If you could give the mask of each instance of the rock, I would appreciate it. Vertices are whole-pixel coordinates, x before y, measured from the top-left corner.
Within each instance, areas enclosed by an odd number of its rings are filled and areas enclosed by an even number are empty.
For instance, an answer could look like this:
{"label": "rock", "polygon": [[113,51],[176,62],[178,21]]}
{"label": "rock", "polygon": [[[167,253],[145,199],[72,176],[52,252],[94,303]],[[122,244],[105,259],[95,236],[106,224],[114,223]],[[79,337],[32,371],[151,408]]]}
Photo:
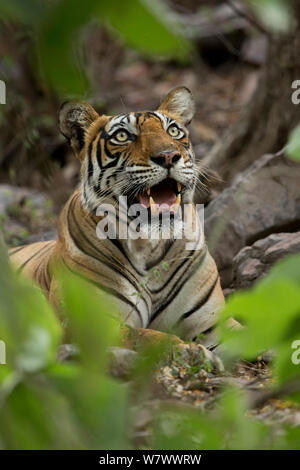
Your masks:
{"label": "rock", "polygon": [[275,262],[290,254],[300,252],[300,232],[294,233],[279,233],[271,235],[254,243],[252,246],[243,248],[235,257],[233,261],[233,269],[234,275],[233,284],[234,288],[247,288],[251,286],[253,282],[264,276]]}
{"label": "rock", "polygon": [[109,347],[110,361],[110,372],[112,376],[127,379],[130,375],[136,362],[138,356],[137,352],[125,348],[117,347]]}
{"label": "rock", "polygon": [[43,209],[47,201],[47,197],[42,193],[26,188],[21,188],[6,184],[0,184],[0,213],[7,213],[10,207],[14,205],[21,205],[25,204],[29,199],[33,207],[37,209]]}
{"label": "rock", "polygon": [[246,39],[243,45],[241,53],[242,58],[244,61],[256,66],[262,66],[266,61],[267,54],[268,50],[268,39],[266,35],[261,34],[257,36],[252,36]]}
{"label": "rock", "polygon": [[57,229],[53,229],[53,230],[46,231],[41,233],[29,235],[24,242],[24,244],[28,244],[38,242],[45,241],[56,240],[58,236]]}
{"label": "rock", "polygon": [[5,241],[9,246],[13,246],[25,244],[37,241],[44,241],[57,238],[57,232],[51,228],[56,225],[56,220],[52,208],[52,204],[47,195],[41,192],[27,188],[22,188],[4,184],[0,184],[0,228],[3,232]]}
{"label": "rock", "polygon": [[[135,365],[138,355],[135,351],[119,347],[110,347],[108,353],[109,351],[109,365],[110,373],[115,377],[124,378],[128,378]],[[78,346],[74,344],[63,344],[59,346],[57,358],[59,362],[61,362],[73,360],[77,360],[80,356],[80,351]]]}
{"label": "rock", "polygon": [[[299,230],[300,226],[300,164],[292,161],[281,154],[265,155],[260,158],[244,172],[238,175],[229,188],[225,189],[222,193],[209,203],[205,211],[205,229],[207,241],[211,252],[215,259],[219,269],[223,287],[229,287],[233,279],[232,262],[234,257],[244,246],[250,246],[255,242],[275,232],[293,232]],[[260,270],[259,264],[254,262],[247,267],[249,278],[255,275],[256,270]],[[274,256],[271,249],[269,256]]]}

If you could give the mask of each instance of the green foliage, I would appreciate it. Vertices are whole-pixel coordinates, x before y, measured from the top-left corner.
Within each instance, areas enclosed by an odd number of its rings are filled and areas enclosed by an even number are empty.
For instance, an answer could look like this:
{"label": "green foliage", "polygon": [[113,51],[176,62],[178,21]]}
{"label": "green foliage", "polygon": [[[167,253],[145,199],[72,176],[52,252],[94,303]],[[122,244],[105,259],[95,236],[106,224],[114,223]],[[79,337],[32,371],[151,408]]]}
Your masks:
{"label": "green foliage", "polygon": [[[134,425],[134,414],[127,386],[108,375],[107,348],[120,342],[120,323],[115,305],[93,285],[69,272],[58,271],[61,286],[60,295],[63,313],[63,322],[67,327],[68,339],[79,347],[78,358],[61,363],[57,359],[57,348],[63,340],[63,331],[53,311],[38,288],[27,280],[16,276],[10,269],[3,249],[1,249],[0,294],[0,324],[1,338],[7,345],[7,365],[0,365],[0,447],[6,449],[124,449],[133,447],[129,437]],[[224,347],[233,355],[238,355],[246,359],[253,359],[264,350],[271,349],[277,353],[274,361],[273,372],[278,384],[285,384],[300,377],[299,366],[291,362],[293,340],[300,339],[300,254],[285,260],[274,267],[268,276],[250,291],[238,293],[232,297],[221,316],[220,327],[223,333]],[[299,448],[299,430],[284,426],[280,435],[271,431],[269,426],[250,416],[247,411],[247,401],[243,392],[229,387],[210,412],[204,413],[200,410],[162,404],[153,416],[153,432],[148,445],[154,449],[258,449],[271,448],[292,449]],[[170,343],[142,349],[133,374],[136,383],[135,404],[142,403],[148,396],[151,376],[170,349]],[[248,327],[241,331],[230,332],[224,327],[227,319],[233,314]],[[289,398],[299,403],[299,394],[291,393]]]}
{"label": "green foliage", "polygon": [[4,254],[1,252],[0,297],[1,321],[1,338],[7,345],[9,363],[13,366],[18,373],[26,373],[35,372],[45,367],[55,358],[58,345],[61,339],[62,332],[58,322],[45,298],[39,289],[26,280],[17,284],[13,275],[8,268],[7,261]]}
{"label": "green foliage", "polygon": [[223,324],[224,332],[224,339],[231,352],[243,357],[244,359],[252,360],[263,351],[276,347],[281,344],[282,339],[286,336],[292,322],[299,316],[300,296],[300,291],[293,281],[273,279],[268,278],[259,283],[252,291],[239,293],[233,296],[227,304],[221,319],[233,317],[246,327],[241,331],[234,331],[226,329],[226,323]]}
{"label": "green foliage", "polygon": [[43,14],[45,7],[45,2],[38,0],[26,0],[26,2],[23,0],[1,0],[0,4],[0,8],[1,18],[7,18],[29,24],[35,24]]}
{"label": "green foliage", "polygon": [[[300,340],[300,255],[295,255],[278,263],[270,272],[266,278],[261,281],[252,289],[246,292],[240,292],[232,296],[221,315],[220,326],[224,347],[228,354],[250,360],[254,359],[264,351],[272,351],[276,354],[273,363],[273,372],[279,384],[287,383],[293,379],[300,379],[300,365],[291,359],[295,349],[295,342]],[[225,323],[233,315],[246,328],[236,331],[228,330]],[[299,401],[300,394],[297,392],[294,396],[295,401]]]}
{"label": "green foliage", "polygon": [[300,161],[300,125],[298,125],[291,133],[290,135],[288,144],[287,149],[287,155],[292,159],[298,161]]}
{"label": "green foliage", "polygon": [[182,61],[186,61],[191,47],[188,41],[181,36],[179,26],[172,16],[166,4],[159,0],[113,0],[86,0],[83,5],[80,0],[62,0],[58,2],[51,2],[32,0],[25,2],[18,0],[2,0],[0,4],[0,11],[2,16],[32,26],[37,33],[37,57],[41,72],[50,86],[60,92],[71,95],[84,95],[88,90],[88,81],[82,66],[78,46],[82,38],[82,32],[87,24],[92,20],[108,26],[126,44],[148,55],[157,55],[167,58],[174,58]]}
{"label": "green foliage", "polygon": [[120,343],[120,320],[117,314],[116,307],[113,302],[108,300],[107,296],[101,291],[93,285],[82,279],[70,272],[60,271],[57,275],[62,288],[62,306],[67,320],[66,325],[70,333],[70,341],[78,345],[80,349],[81,362],[85,364],[85,368],[91,368],[95,367],[99,370],[101,364],[104,368],[106,364],[105,353],[109,347]]}
{"label": "green foliage", "polygon": [[281,32],[286,32],[290,29],[292,22],[289,0],[247,0],[256,12],[258,16],[267,29],[276,31]]}
{"label": "green foliage", "polygon": [[154,440],[154,448],[175,450],[184,449],[194,450],[201,449],[209,450],[218,449],[256,449],[263,448],[263,443],[267,436],[268,427],[261,423],[247,418],[245,414],[246,410],[246,404],[243,396],[240,391],[231,388],[226,391],[215,412],[210,415],[205,415],[199,412],[192,410],[186,411],[174,408],[161,409],[156,416],[153,436]]}
{"label": "green foliage", "polygon": [[118,0],[114,2],[98,2],[98,7],[97,11],[100,21],[108,21],[111,25],[124,39],[129,46],[147,53],[177,58],[184,60],[189,49],[189,43],[181,37],[178,26],[179,26],[173,18],[171,20],[171,14],[165,3],[158,0],[141,0],[143,1],[130,0],[126,1]]}
{"label": "green foliage", "polygon": [[60,272],[61,294],[71,338],[79,346],[80,354],[77,363],[60,363],[57,359],[57,349],[62,340],[63,331],[56,316],[41,291],[28,280],[16,277],[9,267],[5,253],[1,247],[0,259],[1,263],[0,282],[0,322],[1,340],[5,342],[6,347],[7,365],[0,365],[0,447],[11,449],[31,449],[74,448],[78,449],[125,448],[129,446],[126,434],[127,430],[126,421],[128,405],[127,388],[105,374],[107,346],[118,344],[120,326],[117,320],[115,309],[97,288],[86,283],[70,273]]}

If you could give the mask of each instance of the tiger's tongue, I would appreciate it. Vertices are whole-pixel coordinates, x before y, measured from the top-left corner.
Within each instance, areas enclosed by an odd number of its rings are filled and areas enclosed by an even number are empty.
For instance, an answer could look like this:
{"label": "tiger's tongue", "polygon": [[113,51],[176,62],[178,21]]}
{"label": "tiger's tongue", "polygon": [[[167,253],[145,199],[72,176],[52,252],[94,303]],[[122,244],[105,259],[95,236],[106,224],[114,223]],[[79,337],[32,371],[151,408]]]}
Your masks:
{"label": "tiger's tongue", "polygon": [[151,207],[150,206],[150,196],[152,197],[159,211],[167,210],[175,203],[176,199],[176,195],[172,188],[170,184],[162,183],[158,185],[151,188],[151,192],[149,197],[145,192],[139,196],[140,203],[147,208]]}

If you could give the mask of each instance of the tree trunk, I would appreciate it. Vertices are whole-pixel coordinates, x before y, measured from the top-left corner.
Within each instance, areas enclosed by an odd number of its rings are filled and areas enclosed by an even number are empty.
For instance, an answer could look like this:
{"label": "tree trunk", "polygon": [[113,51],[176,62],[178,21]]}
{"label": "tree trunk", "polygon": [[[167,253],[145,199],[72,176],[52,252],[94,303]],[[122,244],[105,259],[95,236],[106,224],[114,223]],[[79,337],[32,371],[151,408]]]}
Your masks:
{"label": "tree trunk", "polygon": [[290,32],[283,35],[272,35],[270,39],[268,57],[256,90],[250,104],[248,104],[242,113],[241,119],[231,127],[225,135],[211,150],[204,162],[208,166],[217,171],[227,184],[236,174],[249,166],[254,160],[267,153],[276,153],[286,145],[289,133],[300,120],[300,105],[292,104],[292,84],[294,80],[300,79],[300,3],[296,0],[293,3],[294,20],[296,20],[296,27]]}

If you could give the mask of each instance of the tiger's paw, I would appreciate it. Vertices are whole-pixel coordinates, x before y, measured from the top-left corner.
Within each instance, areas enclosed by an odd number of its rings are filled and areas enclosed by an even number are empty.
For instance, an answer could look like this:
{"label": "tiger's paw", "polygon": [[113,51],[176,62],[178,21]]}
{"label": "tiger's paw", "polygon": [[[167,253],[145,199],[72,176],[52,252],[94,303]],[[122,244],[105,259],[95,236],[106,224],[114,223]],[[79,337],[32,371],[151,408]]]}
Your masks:
{"label": "tiger's paw", "polygon": [[211,351],[201,344],[197,343],[182,343],[175,346],[174,351],[175,355],[180,354],[185,362],[192,365],[196,365],[200,367],[203,365],[203,368],[209,371],[214,370],[218,373],[223,373],[225,369],[222,361],[220,357]]}
{"label": "tiger's paw", "polygon": [[169,352],[175,356],[180,354],[187,363],[193,363],[197,362],[200,366],[203,362],[203,367],[209,369],[214,369],[219,373],[224,372],[224,366],[221,358],[201,344],[197,343],[186,343],[177,336],[159,331],[150,329],[125,327],[123,330],[123,347],[137,351],[147,348],[156,347],[161,347],[162,351]]}
{"label": "tiger's paw", "polygon": [[123,327],[123,342],[122,346],[125,348],[131,349],[136,351],[137,350],[153,346],[153,347],[157,347],[161,346],[162,348],[167,347],[171,347],[175,345],[185,344],[180,338],[174,335],[155,330],[149,329],[139,328]]}

